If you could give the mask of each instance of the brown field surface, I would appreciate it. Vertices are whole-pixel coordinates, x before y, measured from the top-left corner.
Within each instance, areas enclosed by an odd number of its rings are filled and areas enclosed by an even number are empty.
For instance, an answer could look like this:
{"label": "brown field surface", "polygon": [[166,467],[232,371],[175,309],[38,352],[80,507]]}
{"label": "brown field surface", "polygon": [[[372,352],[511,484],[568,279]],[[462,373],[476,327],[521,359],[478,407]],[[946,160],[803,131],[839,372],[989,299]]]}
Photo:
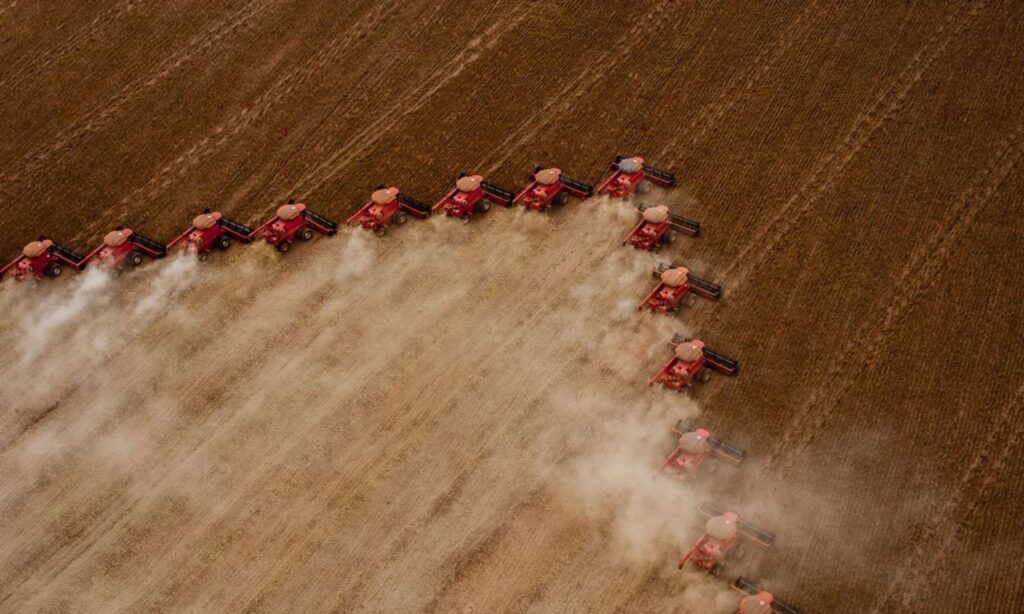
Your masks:
{"label": "brown field surface", "polygon": [[[39,284],[0,284],[0,611],[733,612],[728,578],[742,572],[810,612],[1012,612],[1024,610],[1022,438],[1024,431],[1024,134],[1024,12],[1020,3],[743,3],[424,0],[326,3],[299,0],[0,2],[0,244],[6,255],[42,233],[85,252],[118,223],[167,241],[206,205],[255,226],[289,196],[341,221],[381,182],[424,200],[436,200],[459,171],[478,171],[501,186],[520,187],[534,163],[556,164],[573,177],[598,183],[615,153],[637,154],[676,173],[680,186],[650,196],[705,224],[704,237],[681,240],[657,257],[619,245],[637,215],[629,203],[598,197],[543,214],[497,207],[465,225],[438,215],[378,237],[352,228],[281,255],[265,245],[238,246],[203,263],[181,254],[115,277],[94,269]],[[700,532],[699,504],[708,499],[779,535],[775,546],[731,562],[721,578],[675,568],[676,559]],[[699,422],[749,451],[748,461],[686,484],[654,476],[680,417]],[[741,360],[744,370],[680,394],[646,386],[678,330]],[[725,298],[664,318],[634,308],[652,285],[651,266],[675,258],[725,287]]]}

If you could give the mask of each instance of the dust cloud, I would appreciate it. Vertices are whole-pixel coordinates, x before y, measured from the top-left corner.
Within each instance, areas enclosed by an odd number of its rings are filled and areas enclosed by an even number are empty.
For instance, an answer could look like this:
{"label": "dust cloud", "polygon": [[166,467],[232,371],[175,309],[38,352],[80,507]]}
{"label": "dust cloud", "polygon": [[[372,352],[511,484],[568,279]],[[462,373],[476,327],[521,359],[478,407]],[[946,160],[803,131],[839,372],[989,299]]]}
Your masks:
{"label": "dust cloud", "polygon": [[[244,595],[216,593],[217,580],[259,550],[264,563],[248,565],[237,590],[287,569],[274,596],[301,593],[318,602],[305,583],[310,573],[376,550],[380,558],[363,562],[366,576],[333,578],[353,610],[370,609],[387,602],[397,610],[473,598],[442,587],[444,567],[479,550],[517,501],[531,495],[570,514],[552,524],[576,522],[606,527],[613,539],[606,564],[665,574],[675,604],[717,612],[730,597],[724,585],[696,573],[675,577],[674,560],[699,531],[700,487],[654,475],[671,444],[670,428],[678,418],[697,419],[701,410],[688,396],[647,388],[646,379],[669,355],[668,339],[675,332],[691,332],[683,319],[636,313],[636,305],[650,286],[657,257],[619,247],[636,210],[600,197],[547,214],[497,208],[465,225],[439,216],[393,229],[383,240],[359,229],[344,228],[337,237],[296,246],[285,257],[263,245],[237,246],[204,262],[184,253],[118,276],[94,270],[56,284],[3,288],[2,360],[8,391],[0,439],[0,469],[8,478],[0,488],[0,513],[10,520],[0,532],[0,577],[14,603],[43,608],[64,606],[83,590],[106,610],[206,599],[225,607]],[[312,536],[335,547],[294,558],[290,546]],[[408,565],[422,578],[398,595],[386,587]],[[182,573],[209,575],[210,584],[179,591]],[[70,525],[89,544],[80,553],[76,541],[54,541]],[[411,555],[388,554],[410,540],[417,545]],[[48,574],[48,590],[36,590],[40,573]],[[492,556],[517,556],[499,547]]]}

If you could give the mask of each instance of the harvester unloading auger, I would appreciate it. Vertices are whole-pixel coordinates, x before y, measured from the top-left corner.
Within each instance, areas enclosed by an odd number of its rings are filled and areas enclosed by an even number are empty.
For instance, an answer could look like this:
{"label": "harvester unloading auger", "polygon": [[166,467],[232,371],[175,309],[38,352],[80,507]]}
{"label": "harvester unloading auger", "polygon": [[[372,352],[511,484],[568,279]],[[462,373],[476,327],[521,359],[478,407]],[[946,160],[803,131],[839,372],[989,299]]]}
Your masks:
{"label": "harvester unloading auger", "polygon": [[489,210],[492,202],[500,204],[506,207],[511,207],[515,198],[515,194],[486,181],[479,175],[472,175],[460,174],[456,180],[454,187],[432,207],[432,211],[443,209],[448,216],[464,220],[468,220],[473,213],[483,213]]}
{"label": "harvester unloading auger", "polygon": [[86,266],[85,257],[54,241],[41,236],[37,240],[29,243],[23,247],[19,256],[0,269],[0,280],[6,274],[10,273],[13,278],[19,281],[42,278],[43,276],[57,278],[63,273],[64,267],[69,267],[75,270],[81,270]]}
{"label": "harvester unloading auger", "polygon": [[625,158],[617,155],[611,167],[612,174],[597,189],[597,193],[606,193],[613,197],[625,198],[636,192],[642,194],[648,193],[652,184],[665,188],[673,187],[675,183],[675,176],[671,172],[655,168],[645,163],[644,159],[639,157]]}

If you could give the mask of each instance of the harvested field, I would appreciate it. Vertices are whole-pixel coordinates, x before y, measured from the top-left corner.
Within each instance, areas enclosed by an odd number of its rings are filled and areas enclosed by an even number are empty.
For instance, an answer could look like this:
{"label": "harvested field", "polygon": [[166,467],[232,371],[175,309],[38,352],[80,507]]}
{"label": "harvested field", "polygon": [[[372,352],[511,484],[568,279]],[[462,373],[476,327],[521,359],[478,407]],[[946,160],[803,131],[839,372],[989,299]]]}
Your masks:
{"label": "harvested field", "polygon": [[[812,612],[988,612],[1022,610],[1020,445],[1024,423],[1024,202],[1021,176],[1024,12],[1016,3],[840,6],[817,2],[706,6],[685,3],[479,2],[136,2],[29,3],[0,1],[0,212],[0,245],[10,252],[42,232],[85,252],[118,223],[169,240],[205,205],[247,222],[260,222],[289,196],[341,220],[381,181],[426,201],[440,196],[458,171],[477,171],[505,187],[520,187],[533,163],[555,163],[571,176],[597,183],[614,153],[637,154],[676,172],[682,186],[653,196],[706,226],[703,238],[681,240],[658,257],[619,246],[636,215],[629,205],[601,196],[544,214],[497,208],[465,225],[442,217],[410,222],[382,239],[352,228],[281,255],[264,245],[234,248],[203,263],[179,255],[115,277],[96,270],[42,284],[0,284],[0,611],[622,611],[733,612],[726,580],[674,569],[680,552],[699,534],[701,500],[730,506],[779,536],[776,545],[731,566]],[[691,485],[651,476],[672,445],[669,428],[688,417],[748,449],[748,461]],[[678,394],[646,386],[679,330],[741,359],[744,372]],[[726,288],[722,302],[697,304],[674,319],[635,311],[657,262],[675,257]]]}

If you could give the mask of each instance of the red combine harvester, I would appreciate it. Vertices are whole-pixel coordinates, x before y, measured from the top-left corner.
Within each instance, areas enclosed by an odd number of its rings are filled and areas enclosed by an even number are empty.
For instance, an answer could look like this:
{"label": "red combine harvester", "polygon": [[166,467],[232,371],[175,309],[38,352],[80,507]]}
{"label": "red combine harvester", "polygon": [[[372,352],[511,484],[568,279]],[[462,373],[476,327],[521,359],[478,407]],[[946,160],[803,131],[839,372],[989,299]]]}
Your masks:
{"label": "red combine harvester", "polygon": [[225,217],[221,213],[206,209],[203,213],[193,219],[192,224],[188,229],[169,243],[166,248],[172,249],[179,245],[198,254],[200,259],[204,259],[212,249],[227,250],[230,246],[233,239],[246,243],[251,241],[254,233],[253,229]]}
{"label": "red combine harvester", "polygon": [[688,339],[679,334],[675,334],[672,339],[673,355],[649,381],[649,386],[659,382],[662,386],[675,390],[681,391],[695,380],[705,384],[710,378],[712,369],[727,375],[735,375],[740,370],[738,361],[705,347],[704,343],[697,339]]}
{"label": "red combine harvester", "polygon": [[638,307],[638,311],[646,307],[657,313],[667,313],[676,311],[681,303],[685,302],[686,306],[692,305],[697,295],[710,300],[718,300],[721,296],[722,291],[720,286],[691,274],[687,268],[675,263],[670,264],[660,263],[653,273],[654,276],[660,278],[660,282],[643,300]]}
{"label": "red combine harvester", "polygon": [[593,194],[593,187],[588,184],[575,180],[563,175],[561,170],[557,168],[542,169],[539,165],[530,176],[531,183],[516,195],[514,202],[533,210],[547,211],[552,205],[561,205],[567,203],[570,195],[584,200]]}
{"label": "red combine harvester", "polygon": [[733,444],[712,435],[706,429],[694,427],[680,420],[672,430],[677,437],[677,446],[660,467],[661,471],[682,479],[695,477],[702,468],[714,469],[714,465],[708,462],[712,457],[723,459],[737,466],[746,458],[746,452]]}
{"label": "red combine harvester", "polygon": [[420,219],[425,219],[431,215],[432,211],[430,206],[405,195],[401,193],[398,188],[379,185],[377,190],[372,193],[369,201],[348,219],[346,223],[351,224],[358,224],[372,231],[382,237],[390,224],[401,225],[406,221],[408,214]]}
{"label": "red combine harvester", "polygon": [[289,200],[287,204],[278,208],[274,217],[252,231],[248,236],[252,238],[262,234],[268,243],[276,247],[282,253],[287,252],[294,240],[308,241],[312,239],[314,229],[329,237],[337,232],[336,223],[312,211],[304,204]]}
{"label": "red combine harvester", "polygon": [[678,231],[695,237],[700,235],[701,229],[699,222],[671,213],[667,206],[657,205],[640,204],[638,208],[641,213],[641,219],[638,223],[623,240],[623,245],[631,245],[637,249],[655,251],[665,244],[670,244],[674,242]]}
{"label": "red combine harvester", "polygon": [[61,275],[65,265],[79,271],[85,267],[85,257],[45,237],[39,237],[39,239],[28,244],[23,248],[20,255],[0,269],[0,280],[9,271],[15,280],[22,281],[40,278],[44,276],[56,278]]}
{"label": "red combine harvester", "polygon": [[485,181],[482,176],[461,174],[456,180],[455,187],[433,206],[433,211],[443,208],[448,216],[466,220],[475,212],[483,213],[489,210],[491,201],[507,207],[511,207],[516,196],[512,193]]}
{"label": "red combine harvester", "polygon": [[742,541],[750,541],[766,549],[773,543],[775,536],[739,520],[737,514],[730,512],[721,512],[706,504],[702,504],[700,512],[709,518],[701,535],[691,548],[682,556],[677,567],[682,570],[688,561],[692,561],[695,566],[717,576],[725,559],[732,551],[734,558],[739,555],[738,548]]}
{"label": "red combine harvester", "polygon": [[799,608],[775,598],[773,594],[760,589],[745,577],[740,576],[733,583],[732,588],[744,595],[739,604],[736,614],[803,614]]}
{"label": "red combine harvester", "polygon": [[643,158],[638,157],[626,158],[617,155],[611,167],[613,174],[598,187],[598,193],[607,193],[613,197],[624,198],[635,192],[642,194],[648,192],[651,184],[667,188],[675,185],[675,178],[672,173],[654,168],[645,163]]}
{"label": "red combine harvester", "polygon": [[82,262],[83,266],[94,261],[100,268],[121,268],[126,265],[134,267],[139,265],[143,262],[144,256],[153,259],[163,258],[167,253],[166,246],[135,232],[129,228],[119,227],[105,235],[102,243],[85,257]]}

